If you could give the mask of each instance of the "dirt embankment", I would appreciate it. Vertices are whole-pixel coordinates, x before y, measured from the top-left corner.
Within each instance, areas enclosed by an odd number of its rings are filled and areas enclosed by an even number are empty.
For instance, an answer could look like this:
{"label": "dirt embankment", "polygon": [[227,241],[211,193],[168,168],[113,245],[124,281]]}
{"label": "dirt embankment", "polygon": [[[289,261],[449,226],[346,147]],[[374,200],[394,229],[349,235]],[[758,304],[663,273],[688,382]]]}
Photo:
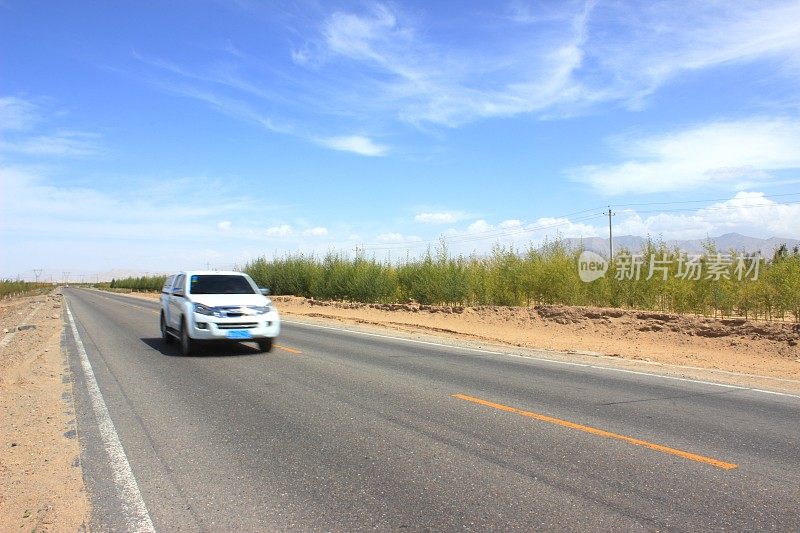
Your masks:
{"label": "dirt embankment", "polygon": [[0,302],[0,395],[2,406],[0,413],[0,531],[71,531],[86,530],[89,519],[89,505],[80,468],[80,453],[75,427],[70,382],[63,377],[70,375],[61,345],[62,325],[62,301],[60,293],[46,296],[7,299]]}
{"label": "dirt embankment", "polygon": [[785,322],[759,322],[740,319],[716,319],[684,315],[616,309],[560,306],[508,307],[494,306],[466,307],[431,306],[415,304],[368,304],[322,301],[293,297],[275,296],[274,300],[283,313],[389,326],[410,331],[434,332],[524,347],[570,352],[577,351],[676,365],[690,366],[800,380],[800,324]]}

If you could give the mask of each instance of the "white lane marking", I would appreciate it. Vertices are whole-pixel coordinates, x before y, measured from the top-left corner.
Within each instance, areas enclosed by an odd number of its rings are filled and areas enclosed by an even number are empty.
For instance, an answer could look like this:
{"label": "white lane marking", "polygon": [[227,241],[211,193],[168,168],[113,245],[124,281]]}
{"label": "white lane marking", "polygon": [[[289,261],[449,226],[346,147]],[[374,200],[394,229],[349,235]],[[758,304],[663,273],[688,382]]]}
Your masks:
{"label": "white lane marking", "polygon": [[98,385],[85,349],[79,334],[72,314],[69,305],[64,302],[71,329],[79,354],[82,368],[92,407],[97,420],[101,438],[109,460],[117,491],[123,505],[124,518],[127,525],[127,530],[138,532],[154,532],[155,530],[133,473]]}
{"label": "white lane marking", "polygon": [[[11,341],[17,332],[16,327],[15,330],[5,334],[2,340],[0,340],[0,347],[4,347],[8,345]],[[27,324],[35,314],[42,306],[45,302],[42,302],[32,310],[22,323],[23,324]]]}
{"label": "white lane marking", "polygon": [[344,328],[328,326],[296,321],[282,320],[283,323],[344,332],[361,335],[446,348],[487,354],[498,355],[528,359],[562,365],[588,368],[606,371],[626,373],[645,376],[714,386],[732,389],[750,391],[771,395],[800,399],[800,395],[754,388],[694,379],[671,376],[605,366],[557,360],[541,357],[473,348],[456,346],[433,342],[359,331]]}

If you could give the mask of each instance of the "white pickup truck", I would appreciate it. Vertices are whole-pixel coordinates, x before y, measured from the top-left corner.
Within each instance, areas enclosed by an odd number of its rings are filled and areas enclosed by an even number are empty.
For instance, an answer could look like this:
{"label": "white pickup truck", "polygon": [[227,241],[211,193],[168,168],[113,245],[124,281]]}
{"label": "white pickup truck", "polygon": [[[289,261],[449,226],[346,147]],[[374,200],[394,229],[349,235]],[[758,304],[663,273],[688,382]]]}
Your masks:
{"label": "white pickup truck", "polygon": [[269,352],[280,330],[280,317],[267,295],[268,289],[260,289],[246,273],[229,271],[184,271],[168,276],[162,289],[160,321],[161,336],[166,344],[178,339],[183,355],[191,355],[199,341],[256,342],[261,352]]}

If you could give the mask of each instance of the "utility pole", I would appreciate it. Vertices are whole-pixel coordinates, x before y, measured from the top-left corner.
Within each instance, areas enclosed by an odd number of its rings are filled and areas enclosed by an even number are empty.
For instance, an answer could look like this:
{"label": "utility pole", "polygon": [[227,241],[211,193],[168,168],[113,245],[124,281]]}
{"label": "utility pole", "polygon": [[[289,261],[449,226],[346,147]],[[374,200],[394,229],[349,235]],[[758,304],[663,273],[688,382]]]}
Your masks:
{"label": "utility pole", "polygon": [[64,284],[67,284],[69,279],[69,276],[70,272],[62,272],[64,280]]}
{"label": "utility pole", "polygon": [[44,269],[33,269],[33,272],[35,276],[35,281],[38,285],[40,276],[43,270]]}
{"label": "utility pole", "polygon": [[609,261],[613,261],[613,243],[612,226],[611,217],[615,215],[611,210],[610,205],[606,214],[608,217],[609,231]]}

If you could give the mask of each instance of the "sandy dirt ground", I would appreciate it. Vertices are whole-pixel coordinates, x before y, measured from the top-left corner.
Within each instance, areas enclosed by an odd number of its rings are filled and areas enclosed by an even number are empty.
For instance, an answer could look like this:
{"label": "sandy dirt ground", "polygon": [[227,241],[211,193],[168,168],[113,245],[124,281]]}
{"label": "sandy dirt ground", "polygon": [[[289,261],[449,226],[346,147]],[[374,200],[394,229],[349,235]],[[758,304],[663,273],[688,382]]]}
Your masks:
{"label": "sandy dirt ground", "polygon": [[[61,294],[0,300],[0,339],[4,339],[0,351],[0,453],[0,531],[87,531],[90,510],[80,467],[80,452],[75,427],[69,371],[61,343],[63,328]],[[19,326],[34,326],[18,331]]]}
{"label": "sandy dirt ground", "polygon": [[[483,306],[466,308],[407,304],[364,304],[344,302],[318,301],[298,297],[274,296],[273,300],[281,313],[287,318],[316,321],[335,321],[363,327],[387,328],[410,335],[430,335],[455,341],[508,346],[524,350],[546,350],[554,356],[596,364],[623,366],[635,369],[800,394],[800,324],[792,322],[767,322],[738,319],[719,319],[651,312],[615,309],[556,306],[516,307]],[[159,294],[133,293],[137,298],[158,299]]]}

